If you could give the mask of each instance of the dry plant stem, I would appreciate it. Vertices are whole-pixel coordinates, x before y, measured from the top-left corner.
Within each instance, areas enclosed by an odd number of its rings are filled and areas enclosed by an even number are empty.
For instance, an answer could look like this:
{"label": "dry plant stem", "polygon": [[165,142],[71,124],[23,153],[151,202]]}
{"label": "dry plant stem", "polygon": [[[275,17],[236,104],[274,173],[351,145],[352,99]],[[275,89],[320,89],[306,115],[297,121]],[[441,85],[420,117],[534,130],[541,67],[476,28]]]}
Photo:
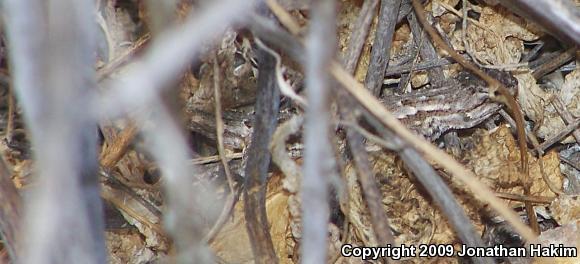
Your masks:
{"label": "dry plant stem", "polygon": [[[560,188],[554,185],[550,180],[545,173],[544,168],[543,158],[544,152],[535,136],[532,132],[526,130],[528,138],[538,156],[538,162],[540,170],[540,174],[547,185],[552,192],[559,195],[564,194],[564,192],[560,190]],[[500,110],[500,115],[513,127],[517,127],[516,123],[504,110]],[[525,202],[530,200],[523,199],[521,200]],[[531,195],[523,195],[527,197]]]}
{"label": "dry plant stem", "polygon": [[107,142],[106,147],[101,154],[100,163],[104,171],[108,171],[112,169],[123,156],[125,154],[137,132],[137,126],[132,122],[115,137],[111,142]]}
{"label": "dry plant stem", "polygon": [[[562,118],[565,124],[567,125],[570,123],[574,123],[575,119],[572,115],[567,109],[563,102],[558,98],[554,98],[551,102],[554,107]],[[576,140],[577,143],[580,143],[580,129],[575,129],[572,133],[572,134]]]}
{"label": "dry plant stem", "polygon": [[150,38],[150,34],[148,33],[142,36],[128,49],[121,55],[108,63],[97,71],[97,79],[99,82],[103,80],[109,76],[113,73],[123,65],[128,62],[131,57],[132,56],[139,51],[149,42]]}
{"label": "dry plant stem", "polygon": [[501,0],[500,3],[519,15],[528,19],[542,26],[546,31],[548,33],[567,43],[573,42],[576,46],[580,45],[580,11],[574,2],[569,0]]}
{"label": "dry plant stem", "polygon": [[[194,165],[199,165],[211,163],[216,162],[221,160],[221,159],[219,155],[213,155],[215,156],[211,156],[196,158],[191,160],[191,163]],[[239,159],[243,157],[243,154],[241,153],[234,153],[232,154],[226,155],[226,159],[231,160],[235,159]]]}
{"label": "dry plant stem", "polygon": [[3,158],[0,157],[0,204],[3,206],[0,206],[0,235],[3,240],[3,247],[5,248],[12,263],[18,263],[17,254],[18,250],[17,237],[22,219],[21,213],[22,207],[22,200],[17,190],[12,181],[10,171]]}
{"label": "dry plant stem", "polygon": [[[14,71],[14,88],[22,105],[26,122],[31,131],[31,140],[34,146],[39,185],[33,191],[25,210],[25,218],[23,222],[21,263],[76,263],[80,258],[86,263],[106,263],[103,217],[97,171],[95,118],[85,111],[96,84],[93,75],[93,68],[94,35],[93,6],[90,1],[19,1],[4,1],[12,67]],[[62,226],[73,227],[63,229]]]}
{"label": "dry plant stem", "polygon": [[554,197],[532,196],[525,196],[516,194],[504,193],[496,193],[497,196],[501,198],[517,201],[528,201],[534,203],[538,203],[549,204],[556,198]]}
{"label": "dry plant stem", "polygon": [[[410,13],[407,17],[410,27],[412,31],[414,41],[416,46],[418,47],[423,61],[439,61],[439,58],[433,45],[429,39],[424,37],[424,33],[417,21],[414,13]],[[439,87],[443,85],[444,79],[443,68],[437,67],[428,70],[428,75],[432,85]]]}
{"label": "dry plant stem", "polygon": [[[142,213],[139,213],[132,209],[135,208],[127,205],[128,201],[127,197],[123,197],[123,199],[121,199],[111,192],[104,191],[102,195],[103,199],[104,199],[112,204],[117,208],[144,225],[150,228],[159,234],[165,235],[165,232],[161,226],[161,225],[152,223],[148,218],[143,216]],[[134,199],[139,202],[142,206],[154,215],[160,220],[162,213],[147,201],[142,198],[132,190],[107,172],[101,171],[100,174],[104,177],[105,181],[103,183],[106,189],[108,187],[115,189],[119,189],[128,194],[130,198]]]}
{"label": "dry plant stem", "polygon": [[[162,212],[154,205],[142,197],[138,194],[132,189],[124,183],[107,172],[101,169],[100,174],[105,179],[104,183],[116,189],[120,189],[121,190],[137,201],[142,205],[149,211],[158,218],[162,218]],[[104,199],[109,200],[103,195],[102,195]]]}
{"label": "dry plant stem", "polygon": [[8,114],[7,112],[8,118],[7,116],[6,133],[5,131],[6,136],[5,137],[8,143],[11,143],[13,138],[14,124],[15,105],[14,98],[14,92],[12,87],[9,88],[8,99]]}
{"label": "dry plant stem", "polygon": [[[428,141],[415,135],[410,131],[372,95],[345,70],[338,63],[332,63],[330,70],[332,75],[342,86],[346,90],[352,95],[354,99],[375,117],[385,126],[401,137],[402,139],[428,158],[439,164],[467,186],[476,196],[489,203],[491,208],[508,221],[514,228],[518,232],[529,241],[533,241],[535,236],[531,229],[522,223],[521,219],[510,209],[501,202],[487,186],[478,181],[474,174],[452,158],[443,151],[435,147]],[[254,17],[253,23],[249,24],[262,39],[271,43],[282,49],[293,57],[298,61],[305,61],[302,47],[298,41],[274,26],[257,17]],[[288,28],[290,32],[295,32],[297,23],[283,25]]]}
{"label": "dry plant stem", "polygon": [[545,140],[539,147],[540,150],[544,151],[551,146],[556,143],[560,141],[570,134],[571,133],[576,130],[580,127],[580,118],[577,118],[576,120],[569,124],[557,134],[548,139]]}
{"label": "dry plant stem", "polygon": [[256,93],[255,116],[252,135],[250,144],[247,150],[247,162],[244,170],[245,174],[244,191],[244,210],[248,234],[256,263],[278,263],[278,259],[275,253],[270,232],[265,204],[268,170],[271,158],[268,148],[271,138],[276,126],[279,109],[279,100],[280,94],[277,84],[277,80],[275,71],[276,59],[268,52],[258,48],[257,53],[260,62]]}
{"label": "dry plant stem", "polygon": [[397,15],[401,4],[401,0],[381,0],[380,10],[378,20],[377,28],[375,34],[375,38],[370,57],[369,68],[365,80],[365,86],[372,91],[375,96],[380,96],[385,71],[388,65],[390,56],[390,49],[397,20]]}
{"label": "dry plant stem", "polygon": [[[424,28],[435,42],[460,64],[487,82],[490,86],[489,91],[490,97],[505,104],[512,113],[517,125],[518,136],[518,140],[520,151],[520,155],[522,180],[524,191],[524,195],[529,195],[531,181],[529,174],[526,140],[524,126],[524,120],[521,112],[519,106],[516,101],[506,88],[498,81],[492,78],[470,63],[461,56],[445,43],[429,23],[427,23],[422,5],[418,0],[412,0],[417,16]],[[525,205],[531,227],[536,234],[539,234],[539,228],[533,207],[529,202],[525,202]]]}
{"label": "dry plant stem", "polygon": [[540,66],[536,69],[534,70],[533,74],[532,74],[535,79],[538,80],[545,75],[555,70],[565,64],[571,60],[575,57],[577,48],[574,47],[569,49],[548,61]]}
{"label": "dry plant stem", "polygon": [[368,0],[364,2],[353,27],[353,31],[351,32],[351,36],[348,43],[348,49],[343,59],[343,64],[345,65],[345,69],[352,74],[356,68],[360,55],[363,46],[367,37],[369,30],[371,24],[374,17],[378,0]]}
{"label": "dry plant stem", "polygon": [[565,163],[576,169],[576,170],[580,171],[580,164],[578,164],[578,163],[571,160],[567,158],[562,155],[559,155],[560,160],[561,160]]}
{"label": "dry plant stem", "polygon": [[327,69],[336,51],[336,28],[335,0],[321,0],[312,3],[312,17],[305,50],[307,58],[304,65],[307,100],[309,105],[305,112],[304,139],[305,150],[304,157],[303,176],[301,190],[303,235],[301,249],[302,263],[325,263],[327,259],[328,240],[327,242],[329,215],[330,211],[328,202],[329,190],[329,179],[333,173],[334,158],[329,139],[330,131],[330,78]]}
{"label": "dry plant stem", "polygon": [[228,162],[230,161],[227,159],[223,141],[224,123],[223,124],[221,101],[220,69],[216,53],[212,59],[214,67],[213,69],[214,79],[214,92],[216,123],[216,132],[218,145],[217,147],[221,162],[225,172],[230,192],[220,215],[218,219],[206,237],[205,241],[209,242],[216,236],[221,229],[227,218],[230,214],[235,204],[237,196],[236,194],[235,185]]}

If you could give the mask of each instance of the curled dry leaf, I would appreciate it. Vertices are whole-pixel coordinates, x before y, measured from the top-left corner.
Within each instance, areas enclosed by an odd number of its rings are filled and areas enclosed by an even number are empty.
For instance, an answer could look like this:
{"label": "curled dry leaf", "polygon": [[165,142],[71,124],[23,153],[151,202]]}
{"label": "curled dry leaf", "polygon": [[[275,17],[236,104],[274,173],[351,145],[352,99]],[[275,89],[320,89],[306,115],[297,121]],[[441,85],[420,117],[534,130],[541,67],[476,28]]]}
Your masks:
{"label": "curled dry leaf", "polygon": [[[523,41],[531,41],[536,39],[540,36],[539,29],[522,18],[518,17],[499,5],[494,7],[488,6],[484,6],[481,11],[479,20],[476,25],[470,21],[467,26],[466,39],[471,48],[472,56],[476,56],[477,60],[485,64],[499,65],[506,64],[515,64],[520,62],[522,52],[524,51]],[[463,37],[460,29],[452,33],[452,43],[455,49],[460,50],[465,50],[463,43]]]}
{"label": "curled dry leaf", "polygon": [[563,225],[576,222],[576,221],[580,221],[580,197],[577,196],[561,195],[551,203],[550,208],[553,215],[556,221],[561,225]]}
{"label": "curled dry leaf", "polygon": [[[580,117],[580,71],[577,69],[566,75],[564,83],[559,90],[555,90],[545,91],[537,85],[531,73],[520,73],[514,76],[518,79],[518,99],[525,114],[533,121],[540,125],[536,135],[542,138],[549,138],[560,132],[566,125],[556,110],[550,102],[555,98],[560,99],[572,115],[576,117]],[[561,143],[570,143],[574,140],[572,136],[568,136]]]}

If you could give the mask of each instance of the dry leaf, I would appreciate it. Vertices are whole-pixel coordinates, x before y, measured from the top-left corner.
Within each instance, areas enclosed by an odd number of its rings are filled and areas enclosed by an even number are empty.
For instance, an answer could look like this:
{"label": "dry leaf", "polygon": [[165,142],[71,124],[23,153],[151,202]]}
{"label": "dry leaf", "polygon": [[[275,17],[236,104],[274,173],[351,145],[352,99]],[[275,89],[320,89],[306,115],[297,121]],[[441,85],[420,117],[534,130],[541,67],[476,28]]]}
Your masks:
{"label": "dry leaf", "polygon": [[[473,169],[476,175],[485,183],[496,191],[517,194],[523,194],[520,169],[520,153],[516,142],[509,129],[505,126],[501,126],[491,134],[484,132],[477,132],[475,140],[476,144],[473,150],[466,154],[464,159],[468,162],[467,166]],[[555,194],[551,192],[546,183],[544,182],[537,159],[529,155],[529,175],[533,184],[530,191],[532,195],[553,197]],[[544,169],[546,176],[555,186],[562,187],[563,178],[560,172],[558,155],[554,152],[550,152],[542,158]]]}
{"label": "dry leaf", "polygon": [[[252,263],[254,257],[252,251],[247,232],[244,214],[244,202],[240,199],[237,203],[231,216],[210,245],[215,254],[228,263]],[[289,194],[282,189],[279,174],[273,174],[269,181],[266,199],[266,208],[272,241],[276,252],[281,263],[291,263],[291,260],[286,257],[292,255],[288,250],[286,237],[289,227],[289,222],[290,218],[287,204]]]}
{"label": "dry leaf", "polygon": [[[545,91],[538,86],[531,73],[521,73],[514,75],[518,80],[518,99],[525,114],[532,120],[541,124],[536,134],[542,138],[549,138],[555,135],[565,128],[566,126],[561,117],[550,102],[554,98],[559,98],[573,116],[580,117],[580,71],[577,69],[567,75],[561,89],[557,90]],[[561,141],[563,143],[571,143],[574,139],[570,136]]]}
{"label": "dry leaf", "polygon": [[577,221],[580,221],[580,198],[577,196],[561,195],[551,203],[550,208],[553,215],[556,221],[561,225],[563,225]]}

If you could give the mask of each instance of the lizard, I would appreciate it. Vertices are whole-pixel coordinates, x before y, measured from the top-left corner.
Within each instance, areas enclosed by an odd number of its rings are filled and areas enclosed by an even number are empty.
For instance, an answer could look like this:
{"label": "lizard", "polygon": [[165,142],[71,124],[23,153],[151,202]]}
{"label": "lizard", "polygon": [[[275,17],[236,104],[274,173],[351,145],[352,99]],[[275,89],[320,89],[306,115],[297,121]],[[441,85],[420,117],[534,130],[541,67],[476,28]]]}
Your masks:
{"label": "lizard", "polygon": [[[430,141],[434,141],[451,129],[466,129],[475,127],[503,108],[500,104],[489,99],[485,82],[467,72],[461,72],[457,78],[446,85],[436,88],[422,89],[400,95],[394,94],[388,95],[380,100],[401,122]],[[511,94],[515,93],[517,80],[509,74],[497,71],[492,74],[500,77],[508,88]]]}

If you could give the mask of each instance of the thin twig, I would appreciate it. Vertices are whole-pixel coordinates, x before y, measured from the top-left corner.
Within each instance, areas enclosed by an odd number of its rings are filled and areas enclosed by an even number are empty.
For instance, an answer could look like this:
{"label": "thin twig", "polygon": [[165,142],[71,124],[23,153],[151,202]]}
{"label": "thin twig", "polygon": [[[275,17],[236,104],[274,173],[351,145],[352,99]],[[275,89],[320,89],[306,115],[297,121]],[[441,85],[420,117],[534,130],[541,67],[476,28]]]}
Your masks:
{"label": "thin twig", "polygon": [[545,140],[539,147],[540,150],[544,151],[554,144],[562,140],[566,137],[571,133],[576,130],[580,127],[580,118],[576,118],[573,122],[567,125],[564,129],[560,130],[560,132]]}
{"label": "thin twig", "polygon": [[[555,97],[551,102],[554,107],[558,113],[562,118],[565,124],[567,125],[570,123],[574,123],[575,119],[570,112],[569,112],[564,104],[559,98]],[[572,134],[576,140],[577,143],[580,143],[580,129],[575,129],[572,133]]]}
{"label": "thin twig", "polygon": [[7,116],[8,114],[5,134],[5,138],[8,143],[12,143],[13,139],[14,128],[15,110],[14,94],[13,87],[9,87],[8,98],[8,111]]}
{"label": "thin twig", "polygon": [[107,171],[112,169],[117,163],[121,159],[128,149],[133,139],[137,132],[137,126],[132,122],[130,122],[127,127],[122,130],[112,141],[107,143],[101,154],[100,163],[103,169]]}
{"label": "thin twig", "polygon": [[376,10],[378,0],[369,0],[365,1],[359,13],[352,30],[350,38],[348,44],[348,49],[343,59],[343,64],[345,65],[345,69],[350,72],[353,73],[357,65],[360,55],[363,46],[366,40],[372,21],[375,16],[373,15]]}
{"label": "thin twig", "polygon": [[371,90],[374,95],[378,97],[380,95],[384,77],[384,74],[389,62],[390,54],[390,49],[394,34],[398,12],[401,4],[401,0],[381,0],[381,3],[374,43],[372,48],[369,66],[365,80],[365,87]]}
{"label": "thin twig", "polygon": [[[410,13],[407,17],[413,36],[415,44],[420,52],[422,60],[425,61],[438,61],[439,58],[435,49],[429,38],[426,38],[424,33],[421,29],[417,21],[414,13]],[[437,67],[432,69],[428,70],[429,79],[434,86],[438,87],[442,86],[445,78],[442,68]]]}
{"label": "thin twig", "polygon": [[534,70],[532,74],[535,79],[538,80],[542,77],[548,73],[553,71],[565,64],[574,58],[576,54],[577,48],[575,47],[569,49],[548,61],[538,67]]}
{"label": "thin twig", "polygon": [[221,213],[216,222],[210,231],[206,236],[205,241],[210,242],[218,233],[233,209],[237,198],[235,187],[235,183],[228,163],[229,161],[226,156],[226,152],[224,146],[223,139],[224,125],[222,116],[221,97],[221,90],[220,69],[218,61],[217,54],[214,54],[212,61],[214,65],[213,71],[214,77],[214,90],[216,130],[217,140],[218,145],[217,147],[221,162],[225,172],[229,188],[229,193]]}
{"label": "thin twig", "polygon": [[534,203],[538,203],[549,204],[556,198],[554,197],[533,196],[528,196],[515,194],[505,193],[496,193],[497,197],[521,202],[526,201]]}

